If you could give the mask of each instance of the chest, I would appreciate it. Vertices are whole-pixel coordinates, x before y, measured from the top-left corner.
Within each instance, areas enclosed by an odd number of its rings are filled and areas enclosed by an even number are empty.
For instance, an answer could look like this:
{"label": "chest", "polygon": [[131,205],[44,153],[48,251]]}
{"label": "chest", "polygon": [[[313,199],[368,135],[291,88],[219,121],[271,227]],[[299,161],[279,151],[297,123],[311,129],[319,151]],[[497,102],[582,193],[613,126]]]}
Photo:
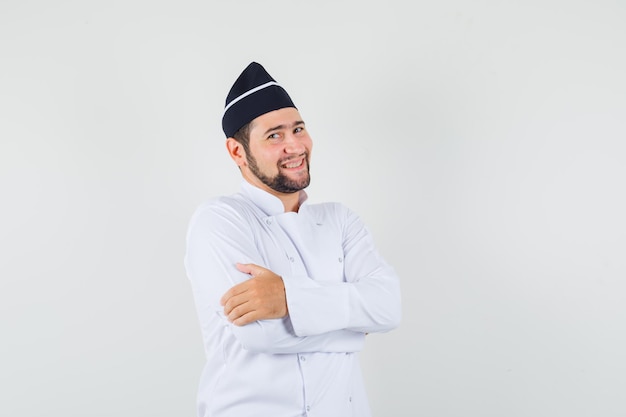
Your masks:
{"label": "chest", "polygon": [[341,227],[333,222],[315,218],[298,216],[294,212],[284,215],[262,219],[258,232],[255,238],[258,249],[269,268],[280,275],[291,275],[306,276],[317,281],[331,281],[340,282],[344,280],[343,256],[343,240]]}

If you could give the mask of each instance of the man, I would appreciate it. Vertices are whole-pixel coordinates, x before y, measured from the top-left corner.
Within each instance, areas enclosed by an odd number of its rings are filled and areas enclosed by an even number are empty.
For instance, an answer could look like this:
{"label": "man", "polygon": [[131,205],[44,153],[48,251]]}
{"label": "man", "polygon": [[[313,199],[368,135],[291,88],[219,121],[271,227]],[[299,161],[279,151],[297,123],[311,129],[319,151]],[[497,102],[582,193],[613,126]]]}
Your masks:
{"label": "man", "polygon": [[189,224],[185,264],[192,287],[204,341],[207,360],[198,391],[198,415],[202,417],[285,417],[307,416],[338,417],[370,415],[357,355],[363,347],[366,333],[390,331],[399,324],[401,314],[399,283],[396,274],[377,252],[370,233],[354,213],[339,203],[308,204],[305,189],[310,183],[309,166],[312,144],[303,120],[288,94],[258,63],[253,62],[241,73],[228,94],[222,123],[229,155],[239,168],[243,178],[240,193],[213,199],[198,207]]}

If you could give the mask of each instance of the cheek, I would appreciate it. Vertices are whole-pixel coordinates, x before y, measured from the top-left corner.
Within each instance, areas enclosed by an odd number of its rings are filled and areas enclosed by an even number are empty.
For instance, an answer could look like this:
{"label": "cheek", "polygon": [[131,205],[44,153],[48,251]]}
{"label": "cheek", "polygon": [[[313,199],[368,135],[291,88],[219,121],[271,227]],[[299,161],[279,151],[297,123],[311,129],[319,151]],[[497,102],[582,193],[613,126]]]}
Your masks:
{"label": "cheek", "polygon": [[308,152],[311,153],[313,147],[313,143],[310,137],[308,137],[302,141],[302,145],[303,144],[306,149],[307,147]]}
{"label": "cheek", "polygon": [[278,156],[271,152],[264,152],[259,154],[257,160],[258,165],[267,168],[271,170],[275,170],[278,164],[279,158]]}

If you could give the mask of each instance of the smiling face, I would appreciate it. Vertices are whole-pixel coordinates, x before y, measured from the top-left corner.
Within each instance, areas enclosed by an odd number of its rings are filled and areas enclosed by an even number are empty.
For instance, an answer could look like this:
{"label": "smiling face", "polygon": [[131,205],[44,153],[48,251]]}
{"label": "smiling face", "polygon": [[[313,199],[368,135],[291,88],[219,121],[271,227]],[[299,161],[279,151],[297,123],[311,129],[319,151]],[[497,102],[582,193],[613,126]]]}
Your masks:
{"label": "smiling face", "polygon": [[293,108],[284,108],[259,116],[251,122],[249,132],[249,142],[246,152],[241,144],[229,137],[230,144],[227,144],[230,154],[240,167],[243,175],[249,182],[277,196],[295,193],[307,187],[310,183],[309,160],[312,147],[312,142],[306,130],[305,125],[297,109]]}

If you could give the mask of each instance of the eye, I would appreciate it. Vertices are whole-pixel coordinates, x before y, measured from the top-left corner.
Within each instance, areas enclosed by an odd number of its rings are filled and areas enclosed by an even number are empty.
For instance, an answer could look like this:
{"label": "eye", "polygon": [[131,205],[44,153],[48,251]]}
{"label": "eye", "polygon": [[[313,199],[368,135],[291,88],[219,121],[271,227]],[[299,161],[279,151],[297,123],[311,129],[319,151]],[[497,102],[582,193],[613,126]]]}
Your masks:
{"label": "eye", "polygon": [[268,139],[279,139],[280,137],[279,133],[273,133],[268,136]]}
{"label": "eye", "polygon": [[304,131],[304,127],[300,126],[298,128],[297,126],[294,130],[294,133],[299,133],[303,131]]}

